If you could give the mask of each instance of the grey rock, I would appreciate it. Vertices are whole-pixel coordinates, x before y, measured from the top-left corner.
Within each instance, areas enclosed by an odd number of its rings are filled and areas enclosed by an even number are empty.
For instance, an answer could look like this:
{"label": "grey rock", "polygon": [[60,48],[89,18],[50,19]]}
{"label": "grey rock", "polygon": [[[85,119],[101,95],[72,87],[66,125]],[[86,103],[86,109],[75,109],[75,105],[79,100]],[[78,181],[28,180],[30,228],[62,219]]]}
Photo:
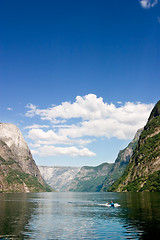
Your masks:
{"label": "grey rock", "polygon": [[78,167],[62,167],[54,166],[56,167],[43,166],[39,166],[39,169],[43,177],[48,184],[49,185],[54,189],[58,191],[68,191],[70,185],[72,181],[78,172],[79,172],[80,168]]}
{"label": "grey rock", "polygon": [[[22,134],[18,127],[13,124],[7,123],[0,123],[0,144],[1,170],[1,177],[6,172],[8,172],[8,174],[11,174],[11,170],[16,170],[20,173],[28,174],[32,176],[32,182],[34,181],[33,178],[35,178],[39,184],[41,184],[45,189],[46,185],[46,184],[34,160],[27,144],[24,139]],[[16,191],[20,190],[21,191],[23,190],[19,184]],[[5,189],[7,189],[7,182],[5,185]],[[29,189],[26,191],[30,191]]]}

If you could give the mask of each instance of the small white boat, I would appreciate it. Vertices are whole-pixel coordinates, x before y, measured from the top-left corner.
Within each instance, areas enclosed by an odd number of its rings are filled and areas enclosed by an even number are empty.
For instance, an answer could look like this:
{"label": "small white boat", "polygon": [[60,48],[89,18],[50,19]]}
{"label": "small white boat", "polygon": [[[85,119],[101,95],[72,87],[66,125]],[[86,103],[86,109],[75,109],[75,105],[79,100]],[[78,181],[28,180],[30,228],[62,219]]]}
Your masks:
{"label": "small white boat", "polygon": [[110,207],[117,207],[121,206],[117,203],[114,203],[114,206],[111,206],[111,203],[107,203],[103,204],[98,204],[99,206],[103,206],[107,207],[105,206]]}
{"label": "small white boat", "polygon": [[113,205],[110,203],[108,203],[104,204],[108,207],[118,207],[121,206],[117,203],[114,203]]}

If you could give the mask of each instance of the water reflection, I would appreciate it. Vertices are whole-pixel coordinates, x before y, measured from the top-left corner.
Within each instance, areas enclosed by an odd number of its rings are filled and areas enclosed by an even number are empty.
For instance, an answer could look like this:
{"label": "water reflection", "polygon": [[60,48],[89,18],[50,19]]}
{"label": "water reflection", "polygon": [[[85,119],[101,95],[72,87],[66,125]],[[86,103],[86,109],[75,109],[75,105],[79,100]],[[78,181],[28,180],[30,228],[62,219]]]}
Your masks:
{"label": "water reflection", "polygon": [[126,213],[124,216],[126,220],[126,223],[136,227],[141,231],[143,232],[142,237],[139,239],[150,239],[155,238],[155,240],[160,233],[160,193],[155,193],[143,192],[141,193],[128,193],[124,194],[125,200],[123,198],[123,201],[128,209],[129,210],[124,212]]}
{"label": "water reflection", "polygon": [[[160,193],[35,193],[29,194],[0,194],[0,239],[4,236],[13,236],[9,239],[50,239],[54,240],[63,239],[93,239],[150,239],[154,238],[156,234],[160,234]],[[118,202],[121,206],[118,208],[109,208],[104,206],[103,204],[111,200]]]}
{"label": "water reflection", "polygon": [[93,239],[129,239],[139,239],[141,232],[135,226],[133,227],[125,223],[125,216],[122,212],[122,208],[112,208],[104,207],[102,204],[111,199],[119,199],[119,195],[114,193],[113,194],[107,193],[104,194],[100,193],[91,194],[87,193],[48,193],[48,194],[40,194],[38,199],[32,199],[37,202],[37,206],[36,213],[31,219],[29,223],[25,227],[24,234],[26,238],[33,239]]}
{"label": "water reflection", "polygon": [[23,239],[23,236],[22,232],[24,228],[24,227],[28,222],[30,218],[34,211],[33,212],[34,207],[34,203],[30,202],[27,201],[27,194],[17,194],[11,193],[13,194],[0,194],[0,239]]}

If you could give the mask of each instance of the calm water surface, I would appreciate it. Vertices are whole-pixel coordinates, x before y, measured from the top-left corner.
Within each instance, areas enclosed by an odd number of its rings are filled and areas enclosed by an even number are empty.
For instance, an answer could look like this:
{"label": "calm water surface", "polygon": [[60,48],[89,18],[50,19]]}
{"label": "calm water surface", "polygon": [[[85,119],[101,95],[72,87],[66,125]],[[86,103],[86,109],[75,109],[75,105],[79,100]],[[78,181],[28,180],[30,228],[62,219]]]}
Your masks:
{"label": "calm water surface", "polygon": [[[101,240],[106,239],[158,239],[157,237],[160,233],[160,193],[70,193],[34,193],[24,194],[18,193],[0,194],[0,239],[35,239],[39,240],[44,239],[51,239],[56,240],[60,239],[69,240],[73,240],[85,239],[92,240],[97,239]],[[120,204],[118,208],[107,207],[102,205],[112,200]]]}

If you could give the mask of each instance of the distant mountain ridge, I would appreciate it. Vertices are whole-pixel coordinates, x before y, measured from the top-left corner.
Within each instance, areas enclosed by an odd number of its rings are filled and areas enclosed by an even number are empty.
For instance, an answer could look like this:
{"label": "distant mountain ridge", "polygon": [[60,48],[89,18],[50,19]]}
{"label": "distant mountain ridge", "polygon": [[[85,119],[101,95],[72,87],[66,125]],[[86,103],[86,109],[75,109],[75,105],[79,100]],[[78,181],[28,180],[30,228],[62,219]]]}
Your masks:
{"label": "distant mountain ridge", "polygon": [[86,192],[92,192],[107,191],[110,186],[122,175],[129,161],[138,142],[139,137],[143,129],[139,129],[134,138],[125,149],[120,151],[116,160],[115,163],[104,163],[99,165],[95,167],[89,166],[83,166],[82,168],[64,167],[55,167],[39,166],[42,175],[45,180],[50,186],[58,191],[63,191]]}
{"label": "distant mountain ridge", "polygon": [[119,191],[117,192],[124,191],[160,191],[160,101],[158,101],[151,113],[147,123],[142,132],[139,139],[136,149],[135,149],[127,167],[124,173],[109,189],[109,191]]}
{"label": "distant mountain ridge", "polygon": [[30,151],[19,129],[14,124],[4,123],[0,123],[0,192],[26,192],[47,191],[51,191],[51,189],[45,182],[42,177],[38,168],[35,163]]}
{"label": "distant mountain ridge", "polygon": [[71,183],[69,187],[69,191],[80,192],[99,192],[101,189],[104,181],[111,170],[113,166],[113,164],[109,163],[104,163],[100,165],[95,167],[87,166],[82,167],[75,177]]}
{"label": "distant mountain ridge", "polygon": [[81,167],[72,167],[50,166],[38,166],[41,173],[46,182],[54,189],[58,191],[68,191],[69,186],[72,181],[78,172],[79,172],[80,168]]}
{"label": "distant mountain ridge", "polygon": [[102,184],[106,178],[106,176],[110,171],[112,168],[113,164],[105,163],[95,167],[90,166],[76,167],[60,167],[38,166],[41,173],[46,182],[53,188],[58,191],[64,191],[83,192],[96,192],[101,190],[102,186]]}

